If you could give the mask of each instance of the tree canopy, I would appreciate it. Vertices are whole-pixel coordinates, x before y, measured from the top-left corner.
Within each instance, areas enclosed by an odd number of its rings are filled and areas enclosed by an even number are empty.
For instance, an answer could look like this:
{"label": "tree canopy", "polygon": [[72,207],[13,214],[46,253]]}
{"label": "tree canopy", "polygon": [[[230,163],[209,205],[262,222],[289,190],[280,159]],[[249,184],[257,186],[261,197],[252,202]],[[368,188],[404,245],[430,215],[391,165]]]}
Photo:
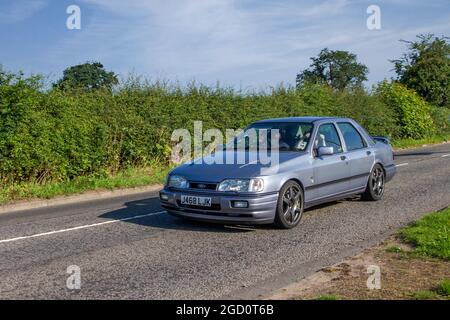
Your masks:
{"label": "tree canopy", "polygon": [[394,64],[397,75],[397,80],[401,83],[414,90],[425,99],[429,102],[438,106],[450,106],[450,45],[448,42],[449,37],[436,37],[432,34],[418,35],[416,41],[410,41],[400,40],[408,44],[408,51],[398,59],[390,61]]}
{"label": "tree canopy", "polygon": [[100,62],[88,62],[83,64],[72,66],[64,70],[63,77],[54,84],[54,86],[63,89],[71,89],[75,88],[87,90],[100,89],[110,89],[119,82],[117,76],[114,72],[108,72]]}
{"label": "tree canopy", "polygon": [[363,81],[367,80],[368,68],[363,64],[357,62],[357,56],[354,54],[347,51],[335,51],[324,48],[317,56],[310,59],[314,62],[310,66],[310,68],[305,70],[298,74],[296,79],[297,87],[301,87],[306,83],[325,83],[338,90],[342,90],[349,87],[361,85]]}

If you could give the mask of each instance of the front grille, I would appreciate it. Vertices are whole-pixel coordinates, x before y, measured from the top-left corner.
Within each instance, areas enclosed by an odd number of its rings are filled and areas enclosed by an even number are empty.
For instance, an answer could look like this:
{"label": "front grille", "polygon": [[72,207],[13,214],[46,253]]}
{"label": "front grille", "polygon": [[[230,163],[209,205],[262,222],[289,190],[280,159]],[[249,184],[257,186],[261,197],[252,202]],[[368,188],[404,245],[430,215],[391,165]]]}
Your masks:
{"label": "front grille", "polygon": [[177,205],[182,208],[188,208],[193,209],[204,210],[219,211],[221,208],[220,204],[216,204],[212,203],[210,207],[193,205],[181,204],[181,200],[177,200]]}
{"label": "front grille", "polygon": [[[208,211],[204,209],[208,207],[203,207],[184,205],[180,205],[180,201],[177,201],[178,205],[182,208],[182,212],[197,214],[208,216],[208,215],[212,216],[235,217],[246,218],[250,218],[254,215],[247,213],[228,213],[220,211],[220,208]],[[162,203],[161,206],[169,211],[169,213],[173,213],[180,212],[180,208],[178,208],[174,205],[166,203]],[[212,207],[217,208],[218,204],[213,204]]]}
{"label": "front grille", "polygon": [[190,182],[189,184],[189,188],[194,189],[211,190],[216,190],[217,184],[215,183],[210,183],[194,182]]}

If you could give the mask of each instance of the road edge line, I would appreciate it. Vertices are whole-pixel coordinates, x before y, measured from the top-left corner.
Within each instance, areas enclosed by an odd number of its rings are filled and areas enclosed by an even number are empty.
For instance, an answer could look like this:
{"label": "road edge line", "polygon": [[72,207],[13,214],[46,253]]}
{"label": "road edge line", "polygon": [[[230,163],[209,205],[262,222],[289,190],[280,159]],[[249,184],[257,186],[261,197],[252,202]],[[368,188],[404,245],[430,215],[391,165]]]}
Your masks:
{"label": "road edge line", "polygon": [[134,195],[149,192],[155,192],[162,189],[162,185],[158,184],[151,185],[140,187],[121,189],[95,191],[88,191],[84,193],[66,196],[61,196],[49,199],[26,200],[10,204],[0,206],[0,214],[9,213],[25,210],[44,208],[72,204],[81,203],[103,199],[112,199],[124,196]]}

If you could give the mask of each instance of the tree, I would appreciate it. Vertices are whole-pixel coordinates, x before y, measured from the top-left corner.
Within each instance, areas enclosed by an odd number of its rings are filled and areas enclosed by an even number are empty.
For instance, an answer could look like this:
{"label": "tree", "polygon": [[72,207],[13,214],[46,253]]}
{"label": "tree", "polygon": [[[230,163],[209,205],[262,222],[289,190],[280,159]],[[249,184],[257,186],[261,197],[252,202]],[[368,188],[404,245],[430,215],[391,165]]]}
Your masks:
{"label": "tree", "polygon": [[368,68],[364,65],[357,62],[355,54],[345,51],[334,51],[326,48],[321,51],[317,57],[313,57],[310,59],[314,62],[310,65],[310,68],[305,70],[298,74],[296,79],[297,87],[301,87],[306,83],[325,83],[338,90],[342,90],[348,87],[361,85],[363,81],[367,80]]}
{"label": "tree", "polygon": [[450,102],[450,45],[448,42],[449,37],[435,37],[433,34],[417,35],[418,40],[414,41],[410,41],[400,40],[408,44],[408,51],[403,54],[401,58],[391,61],[394,65],[397,76],[397,81],[414,90],[426,100],[431,103],[438,106],[448,106]]}
{"label": "tree", "polygon": [[88,62],[83,64],[72,66],[64,70],[63,74],[63,78],[53,85],[53,86],[62,89],[69,89],[78,88],[86,90],[90,90],[104,88],[109,90],[118,83],[117,75],[113,72],[106,71],[101,63],[97,62],[88,63]]}

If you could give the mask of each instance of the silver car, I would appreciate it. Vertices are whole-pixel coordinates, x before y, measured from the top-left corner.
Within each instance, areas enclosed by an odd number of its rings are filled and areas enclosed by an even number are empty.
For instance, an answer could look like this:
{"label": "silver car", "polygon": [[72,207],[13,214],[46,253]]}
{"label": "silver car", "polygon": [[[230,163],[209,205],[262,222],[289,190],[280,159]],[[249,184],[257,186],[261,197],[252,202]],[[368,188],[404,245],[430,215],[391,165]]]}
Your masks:
{"label": "silver car", "polygon": [[235,159],[240,156],[249,159],[255,151],[248,148],[237,149],[237,137],[232,148],[226,148],[218,154],[213,154],[196,161],[186,163],[174,169],[169,173],[164,189],[160,191],[160,202],[169,214],[191,219],[230,224],[264,224],[273,223],[280,228],[293,228],[300,222],[305,208],[355,195],[361,195],[362,199],[376,201],[382,198],[386,184],[396,173],[393,152],[389,140],[383,137],[372,137],[354,120],[346,118],[301,117],[262,120],[252,124],[244,130],[244,134],[250,130],[266,130],[279,132],[277,165],[270,168],[270,164],[263,164],[260,160],[243,163],[234,162],[212,163],[208,157],[217,156],[229,159]]}

